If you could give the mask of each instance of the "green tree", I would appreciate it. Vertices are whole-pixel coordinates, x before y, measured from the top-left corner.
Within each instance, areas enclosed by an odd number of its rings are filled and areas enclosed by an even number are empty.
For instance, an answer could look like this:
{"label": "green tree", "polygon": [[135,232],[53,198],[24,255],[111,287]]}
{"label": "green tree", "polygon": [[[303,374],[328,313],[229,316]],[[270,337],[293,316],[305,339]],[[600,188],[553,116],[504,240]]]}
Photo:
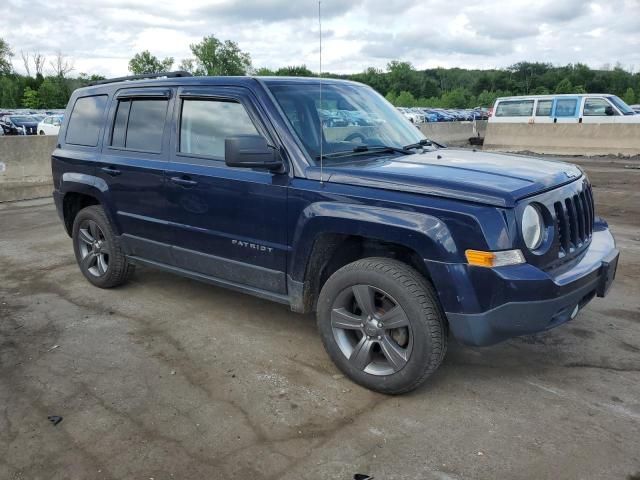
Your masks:
{"label": "green tree", "polygon": [[315,74],[307,68],[306,65],[301,65],[299,66],[290,66],[279,68],[275,73],[276,76],[290,76],[311,77]]}
{"label": "green tree", "polygon": [[27,86],[24,91],[23,95],[22,104],[25,108],[35,109],[39,108],[39,103],[38,92],[34,90]]}
{"label": "green tree", "polygon": [[420,96],[421,80],[420,75],[414,69],[411,63],[394,60],[387,64],[389,84],[389,89],[398,92],[406,91],[410,93],[414,96]]}
{"label": "green tree", "polygon": [[246,75],[251,68],[251,59],[249,53],[243,52],[234,41],[228,40],[222,42],[212,35],[206,37],[199,43],[190,45],[190,49],[195,57],[196,68],[194,73],[198,75],[222,76],[235,75]]}
{"label": "green tree", "polygon": [[389,91],[386,96],[386,100],[390,102],[391,104],[396,105],[397,96],[395,92],[391,91]]}
{"label": "green tree", "polygon": [[464,108],[469,107],[472,102],[473,104],[473,97],[470,91],[465,88],[458,88],[449,92],[445,92],[442,96],[442,102],[445,107],[452,108]]}
{"label": "green tree", "polygon": [[11,58],[14,55],[8,43],[4,39],[0,38],[0,74],[4,74],[6,75],[11,73],[13,69],[12,67]]}
{"label": "green tree", "polygon": [[406,91],[402,91],[395,99],[395,105],[402,107],[412,107],[416,105],[416,100],[414,96],[411,92]]}
{"label": "green tree", "polygon": [[556,85],[555,92],[557,94],[567,94],[576,93],[574,92],[574,88],[573,86],[568,78],[564,78]]}
{"label": "green tree", "polygon": [[9,76],[0,76],[0,107],[9,108],[17,108],[21,104],[22,94],[21,96],[19,85],[17,81]]}
{"label": "green tree", "polygon": [[276,75],[274,71],[266,67],[259,67],[254,73],[255,75],[260,76],[272,76]]}
{"label": "green tree", "polygon": [[623,97],[623,100],[629,105],[635,104],[637,99],[634,91],[633,88],[629,87],[626,91]]}
{"label": "green tree", "polygon": [[129,71],[136,75],[160,73],[163,72],[170,71],[174,62],[173,57],[167,57],[160,61],[156,56],[152,55],[147,49],[142,52],[135,54],[133,58],[130,60],[128,65]]}
{"label": "green tree", "polygon": [[64,80],[58,77],[48,77],[44,79],[37,92],[38,94],[38,107],[46,109],[61,108],[65,107],[69,99],[70,93]]}

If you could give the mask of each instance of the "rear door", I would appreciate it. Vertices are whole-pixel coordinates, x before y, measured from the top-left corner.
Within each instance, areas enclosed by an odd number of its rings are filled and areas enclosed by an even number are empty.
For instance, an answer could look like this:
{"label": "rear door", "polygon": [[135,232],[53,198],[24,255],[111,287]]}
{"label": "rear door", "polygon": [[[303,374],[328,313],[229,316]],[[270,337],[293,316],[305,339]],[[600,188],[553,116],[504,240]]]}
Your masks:
{"label": "rear door", "polygon": [[552,115],[555,123],[578,123],[580,108],[580,97],[568,97],[563,96],[555,98],[554,106]]}
{"label": "rear door", "polygon": [[217,87],[180,88],[175,109],[175,118],[171,160],[166,173],[169,222],[174,236],[172,252],[174,263],[177,267],[231,284],[279,294],[286,293],[285,275],[287,251],[286,205],[289,177],[287,173],[275,173],[264,169],[230,168],[225,163],[224,145],[226,137],[243,134],[259,134],[267,138],[269,144],[276,145],[275,134],[269,125],[262,120],[266,117],[250,92],[243,87]]}
{"label": "rear door", "polygon": [[164,187],[164,170],[168,162],[169,138],[167,118],[173,104],[174,91],[170,88],[132,88],[118,91],[111,104],[101,157],[95,174],[106,182],[115,218],[126,248],[134,256],[166,263],[170,260],[169,248],[170,236],[167,226],[167,205]]}

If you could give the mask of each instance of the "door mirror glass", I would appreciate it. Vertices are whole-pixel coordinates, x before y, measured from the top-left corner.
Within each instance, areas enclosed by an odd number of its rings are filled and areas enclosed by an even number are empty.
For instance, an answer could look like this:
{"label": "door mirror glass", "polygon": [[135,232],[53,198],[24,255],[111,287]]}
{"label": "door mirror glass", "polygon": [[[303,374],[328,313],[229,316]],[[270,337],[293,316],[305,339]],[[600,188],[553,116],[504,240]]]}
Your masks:
{"label": "door mirror glass", "polygon": [[274,147],[269,146],[265,138],[259,135],[237,135],[239,136],[227,137],[225,140],[225,163],[231,167],[258,168],[266,168],[270,170],[276,170],[282,168],[282,164]]}

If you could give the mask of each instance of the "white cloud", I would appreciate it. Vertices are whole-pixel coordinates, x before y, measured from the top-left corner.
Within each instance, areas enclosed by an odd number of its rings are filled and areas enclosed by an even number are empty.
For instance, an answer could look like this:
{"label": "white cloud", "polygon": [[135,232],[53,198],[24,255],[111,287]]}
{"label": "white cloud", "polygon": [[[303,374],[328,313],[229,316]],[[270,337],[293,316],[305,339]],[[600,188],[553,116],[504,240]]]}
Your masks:
{"label": "white cloud", "polygon": [[[409,60],[418,68],[441,66],[477,68],[504,67],[523,60],[561,64],[583,62],[595,67],[619,62],[626,67],[640,69],[639,0],[487,0],[461,1],[435,0],[322,0],[324,19],[323,63],[326,70],[341,73],[358,72],[369,66],[383,67],[392,59]],[[126,75],[128,59],[137,52],[146,48],[159,57],[173,56],[177,62],[190,55],[189,45],[210,34],[235,41],[252,56],[254,67],[275,67],[304,64],[315,71],[318,65],[317,1],[313,0],[182,0],[103,0],[99,1],[47,0],[2,0],[0,4],[0,34],[15,50],[38,51],[51,57],[58,49],[73,59],[76,72],[99,73],[109,76]],[[17,71],[23,71],[18,54],[14,60]]]}

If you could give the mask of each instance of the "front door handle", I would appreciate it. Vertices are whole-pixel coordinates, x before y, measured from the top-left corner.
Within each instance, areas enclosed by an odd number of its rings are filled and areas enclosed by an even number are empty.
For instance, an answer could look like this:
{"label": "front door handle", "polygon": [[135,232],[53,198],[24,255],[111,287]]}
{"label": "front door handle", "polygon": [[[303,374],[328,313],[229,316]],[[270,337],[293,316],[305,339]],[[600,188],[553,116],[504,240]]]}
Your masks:
{"label": "front door handle", "polygon": [[121,174],[121,171],[112,166],[108,166],[110,167],[105,167],[101,168],[102,171],[112,176],[116,176]]}
{"label": "front door handle", "polygon": [[185,187],[190,187],[195,186],[199,183],[197,181],[193,180],[186,176],[182,176],[184,177],[172,177],[170,178],[171,182]]}

